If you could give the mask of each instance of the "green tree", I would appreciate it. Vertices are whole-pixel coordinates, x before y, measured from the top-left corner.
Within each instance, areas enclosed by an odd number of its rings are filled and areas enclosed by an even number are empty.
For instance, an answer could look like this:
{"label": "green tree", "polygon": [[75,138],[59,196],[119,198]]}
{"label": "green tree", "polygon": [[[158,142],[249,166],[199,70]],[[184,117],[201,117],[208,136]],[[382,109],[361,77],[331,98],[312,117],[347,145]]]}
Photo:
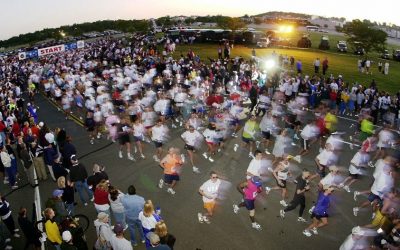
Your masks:
{"label": "green tree", "polygon": [[373,50],[380,52],[385,49],[387,37],[387,33],[381,30],[374,28],[372,23],[367,20],[362,21],[358,20],[354,20],[351,22],[345,24],[343,28],[343,32],[349,37],[347,41],[353,47],[355,47],[356,42],[360,42],[366,53],[368,53]]}
{"label": "green tree", "polygon": [[246,24],[239,18],[235,18],[227,17],[226,20],[222,20],[219,22],[218,23],[219,27],[223,28],[224,29],[229,29],[233,31],[233,32],[240,29],[244,28]]}

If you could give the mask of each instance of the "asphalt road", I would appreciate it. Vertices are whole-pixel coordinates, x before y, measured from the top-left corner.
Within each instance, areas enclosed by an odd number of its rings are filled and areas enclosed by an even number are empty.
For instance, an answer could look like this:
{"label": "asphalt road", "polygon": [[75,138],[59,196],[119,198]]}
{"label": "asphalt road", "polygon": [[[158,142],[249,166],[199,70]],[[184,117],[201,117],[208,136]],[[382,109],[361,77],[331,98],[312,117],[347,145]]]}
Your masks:
{"label": "asphalt road", "polygon": [[[239,143],[239,138],[227,141],[226,150],[216,156],[214,163],[207,162],[198,152],[197,159],[201,174],[192,173],[190,164],[186,163],[179,183],[176,188],[176,195],[172,196],[156,186],[162,174],[162,169],[151,159],[155,148],[152,144],[145,144],[145,150],[146,160],[139,159],[135,162],[118,158],[118,146],[114,144],[104,149],[84,157],[81,161],[90,173],[93,164],[97,162],[105,166],[112,184],[124,192],[131,183],[136,186],[138,194],[160,206],[162,211],[162,217],[166,222],[170,233],[176,236],[176,249],[201,249],[205,250],[232,249],[242,250],[247,249],[337,249],[350,232],[353,226],[369,224],[371,214],[369,210],[360,212],[358,217],[353,217],[352,208],[355,204],[352,194],[341,190],[335,192],[330,211],[329,226],[319,229],[319,235],[307,238],[301,233],[308,224],[297,222],[298,209],[286,214],[286,219],[278,218],[280,208],[280,193],[272,191],[269,195],[262,194],[257,198],[256,207],[256,218],[263,228],[262,232],[252,229],[247,211],[243,208],[237,215],[232,212],[232,204],[240,202],[241,198],[235,187],[240,182],[244,180],[245,172],[249,163],[248,152],[243,151],[233,152],[233,143]],[[61,113],[46,100],[38,96],[36,103],[40,108],[38,116],[52,128],[58,127],[65,128],[68,134],[73,137],[73,143],[78,151],[78,156],[82,156],[108,144],[106,139],[97,140],[94,145],[90,145],[86,132],[83,128],[70,120],[66,121]],[[197,191],[201,184],[208,179],[210,170],[215,170],[223,177],[226,189],[222,198],[217,207],[216,212],[211,224],[200,224],[197,219],[197,213],[202,211],[202,200]],[[33,189],[29,186],[15,191],[7,197],[11,204],[16,219],[18,208],[25,205],[31,211],[33,199]],[[291,169],[296,177],[300,169],[306,167],[311,170],[316,169],[313,160],[319,150],[315,146],[300,166],[292,164]],[[76,193],[75,199],[79,202],[75,213],[84,213],[93,221],[96,217],[94,206],[90,204],[85,208],[81,203]],[[43,204],[50,195],[56,184],[49,180],[39,185]],[[312,186],[312,190],[306,194],[306,206],[305,219],[310,220],[307,212],[317,197],[315,180]],[[182,127],[172,131],[172,137],[167,145],[179,146],[182,150],[184,145],[179,136],[183,131]],[[345,147],[340,156],[340,165],[346,168],[355,151]],[[338,129],[351,134],[354,130],[350,120],[340,119]],[[367,177],[355,183],[351,190],[367,190],[371,180]],[[93,244],[95,237],[94,225],[87,232],[89,247]],[[293,195],[295,183],[288,183],[289,201]],[[12,240],[16,249],[22,249],[23,241]],[[0,183],[0,187],[3,194],[8,192],[9,188]],[[270,178],[266,185],[272,186],[276,183]],[[145,249],[143,244],[134,249]],[[358,199],[364,201],[364,197]]]}

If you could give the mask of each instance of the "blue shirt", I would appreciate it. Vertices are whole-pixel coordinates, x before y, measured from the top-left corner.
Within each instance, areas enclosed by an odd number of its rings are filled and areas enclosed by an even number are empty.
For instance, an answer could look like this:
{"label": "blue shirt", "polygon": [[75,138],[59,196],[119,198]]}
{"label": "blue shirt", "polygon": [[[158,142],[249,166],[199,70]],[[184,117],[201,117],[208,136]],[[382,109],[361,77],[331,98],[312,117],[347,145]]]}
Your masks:
{"label": "blue shirt", "polygon": [[143,209],[145,201],[143,197],[136,195],[131,195],[125,194],[121,199],[121,203],[123,204],[125,212],[125,215],[128,220],[134,220],[138,219],[139,214]]}
{"label": "blue shirt", "polygon": [[325,215],[329,206],[330,202],[330,196],[328,195],[323,195],[325,194],[321,192],[319,195],[317,202],[313,211],[316,215]]}

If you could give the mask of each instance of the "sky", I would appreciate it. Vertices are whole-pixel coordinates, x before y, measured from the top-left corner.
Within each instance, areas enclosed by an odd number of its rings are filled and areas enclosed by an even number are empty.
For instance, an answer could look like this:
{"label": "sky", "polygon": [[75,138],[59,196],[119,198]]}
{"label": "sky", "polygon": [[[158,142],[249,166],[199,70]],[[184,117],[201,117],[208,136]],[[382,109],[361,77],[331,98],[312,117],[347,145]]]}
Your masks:
{"label": "sky", "polygon": [[344,17],[349,20],[354,19],[367,19],[374,21],[392,23],[400,25],[400,17],[397,11],[392,11],[398,4],[398,0],[328,0],[319,0],[236,0],[112,0],[0,0],[0,41],[16,35],[32,32],[46,28],[54,28],[64,25],[101,20],[128,19],[145,19],[154,17],[182,15],[224,15],[231,16],[254,15],[270,11],[282,11],[302,13],[331,17]]}

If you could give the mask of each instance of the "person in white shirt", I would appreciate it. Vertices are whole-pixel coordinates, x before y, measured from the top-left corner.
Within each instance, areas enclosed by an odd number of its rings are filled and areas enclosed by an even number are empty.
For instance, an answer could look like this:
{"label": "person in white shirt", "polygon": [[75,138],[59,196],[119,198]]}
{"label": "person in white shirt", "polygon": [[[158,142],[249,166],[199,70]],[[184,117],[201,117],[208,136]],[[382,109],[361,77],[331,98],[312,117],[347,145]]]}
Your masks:
{"label": "person in white shirt", "polygon": [[163,149],[162,148],[162,147],[164,143],[167,138],[168,132],[168,128],[163,124],[163,120],[161,119],[160,118],[157,122],[157,124],[151,128],[151,138],[156,148],[156,153],[153,157],[153,159],[157,162],[159,162],[162,156]]}
{"label": "person in white shirt", "polygon": [[189,129],[182,134],[181,137],[184,140],[185,144],[185,148],[187,151],[191,164],[192,164],[193,172],[198,173],[200,172],[198,168],[195,166],[194,161],[194,152],[196,148],[199,148],[201,142],[203,137],[197,130],[195,130],[193,126],[189,126]]}
{"label": "person in white shirt", "polygon": [[358,226],[352,229],[352,232],[345,240],[341,245],[339,249],[340,250],[355,250],[368,249],[369,245],[367,240],[368,236],[365,236],[365,230]]}
{"label": "person in white shirt", "polygon": [[349,176],[338,186],[341,187],[348,192],[350,192],[350,185],[352,184],[359,179],[360,176],[364,174],[364,169],[367,165],[369,161],[370,157],[370,156],[365,150],[363,147],[355,154],[350,162],[349,171]]}
{"label": "person in white shirt", "polygon": [[268,111],[268,113],[264,115],[260,123],[260,128],[262,136],[262,140],[264,145],[266,155],[267,154],[271,154],[268,150],[270,144],[272,140],[271,137],[271,135],[275,134],[274,131],[276,131],[278,127],[277,121],[276,117],[273,116],[271,111]]}
{"label": "person in white shirt", "polygon": [[343,178],[339,173],[339,168],[335,165],[333,165],[329,167],[329,173],[323,178],[322,178],[318,184],[318,187],[320,191],[323,191],[323,187],[326,185],[337,187],[339,186],[341,181]]}
{"label": "person in white shirt", "polygon": [[306,155],[309,151],[310,145],[311,145],[317,141],[319,134],[319,129],[316,125],[315,120],[314,120],[310,122],[312,123],[307,124],[303,129],[300,134],[300,136],[302,140],[302,145],[303,147],[298,155],[302,156]]}
{"label": "person in white shirt", "polygon": [[[203,133],[207,146],[207,152],[204,152],[203,154],[204,158],[209,160],[210,162],[214,162],[214,160],[211,155],[215,155],[215,151],[218,144],[217,137],[218,139],[218,135],[216,131],[216,127],[215,124],[210,123],[207,128]],[[208,153],[209,155],[206,154]]]}
{"label": "person in white shirt", "polygon": [[255,159],[254,157],[249,164],[249,165],[246,172],[246,179],[249,179],[253,177],[254,176],[261,177],[262,173],[262,169],[263,155],[261,151],[259,150],[255,150],[254,155],[255,155]]}
{"label": "person in white shirt", "polygon": [[330,166],[335,164],[337,161],[337,157],[331,144],[327,143],[326,145],[325,143],[325,149],[323,149],[321,153],[319,153],[315,159],[315,160],[317,167],[317,173],[310,177],[310,181],[311,180],[319,176],[320,178],[324,178],[326,174],[326,168]]}
{"label": "person in white shirt", "polygon": [[136,146],[134,147],[134,151],[136,154],[137,150],[138,150],[142,159],[146,159],[145,158],[143,151],[143,147],[142,143],[145,139],[146,129],[143,124],[139,118],[137,118],[134,123],[133,126],[133,136]]}
{"label": "person in white shirt", "polygon": [[204,205],[204,209],[206,210],[206,214],[198,213],[198,219],[200,223],[201,223],[205,222],[209,224],[210,223],[210,219],[213,215],[213,211],[215,207],[216,203],[216,199],[218,198],[219,188],[220,190],[221,181],[218,176],[216,172],[212,171],[211,171],[210,175],[210,179],[204,183],[203,183],[199,189],[199,192],[202,196],[203,201]]}

